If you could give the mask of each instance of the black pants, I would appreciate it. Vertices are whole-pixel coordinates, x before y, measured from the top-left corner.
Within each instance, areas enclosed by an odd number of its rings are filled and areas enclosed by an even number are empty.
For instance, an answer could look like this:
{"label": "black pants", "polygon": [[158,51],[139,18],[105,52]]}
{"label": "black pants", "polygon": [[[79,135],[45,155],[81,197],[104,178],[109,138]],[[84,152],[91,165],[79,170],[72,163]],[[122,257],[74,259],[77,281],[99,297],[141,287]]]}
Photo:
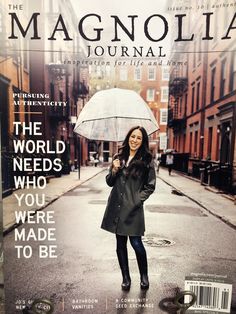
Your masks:
{"label": "black pants", "polygon": [[[140,273],[140,275],[147,275],[147,260],[146,251],[143,245],[142,241],[141,236],[129,236],[130,243],[133,248],[135,252],[139,269]],[[127,244],[128,236],[126,236],[116,235],[117,243],[117,253],[119,258],[119,254],[125,255],[127,257],[126,266],[127,268],[128,261]]]}
{"label": "black pants", "polygon": [[168,164],[168,170],[170,176],[171,174],[171,173],[173,166],[171,163],[169,166]]}

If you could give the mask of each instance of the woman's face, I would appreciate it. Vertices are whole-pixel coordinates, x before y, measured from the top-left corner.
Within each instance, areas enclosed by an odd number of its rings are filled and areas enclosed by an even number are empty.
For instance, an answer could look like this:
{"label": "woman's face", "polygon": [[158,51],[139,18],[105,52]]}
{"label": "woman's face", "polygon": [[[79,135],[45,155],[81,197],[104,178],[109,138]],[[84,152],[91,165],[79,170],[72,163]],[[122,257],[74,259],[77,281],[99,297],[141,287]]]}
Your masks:
{"label": "woman's face", "polygon": [[136,153],[138,149],[139,149],[142,144],[143,136],[142,138],[142,133],[139,129],[135,129],[131,134],[129,138],[129,143],[130,151],[134,152],[135,153]]}

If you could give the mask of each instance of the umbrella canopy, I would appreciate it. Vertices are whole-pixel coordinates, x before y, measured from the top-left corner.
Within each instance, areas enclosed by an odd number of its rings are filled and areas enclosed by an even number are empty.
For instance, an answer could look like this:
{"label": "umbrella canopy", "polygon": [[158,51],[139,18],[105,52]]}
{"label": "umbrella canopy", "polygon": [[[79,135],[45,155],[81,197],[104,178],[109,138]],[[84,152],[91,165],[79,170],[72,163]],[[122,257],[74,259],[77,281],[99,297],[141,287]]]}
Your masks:
{"label": "umbrella canopy", "polygon": [[150,108],[149,107],[139,94],[131,90],[114,88],[97,92],[86,104],[82,110],[79,116],[74,129],[75,132],[91,140],[114,141],[123,141],[130,128],[138,125],[144,127],[149,135],[153,133],[159,129],[157,122]]}
{"label": "umbrella canopy", "polygon": [[167,154],[171,153],[175,153],[177,151],[174,149],[168,148],[170,149],[166,149],[165,152]]}

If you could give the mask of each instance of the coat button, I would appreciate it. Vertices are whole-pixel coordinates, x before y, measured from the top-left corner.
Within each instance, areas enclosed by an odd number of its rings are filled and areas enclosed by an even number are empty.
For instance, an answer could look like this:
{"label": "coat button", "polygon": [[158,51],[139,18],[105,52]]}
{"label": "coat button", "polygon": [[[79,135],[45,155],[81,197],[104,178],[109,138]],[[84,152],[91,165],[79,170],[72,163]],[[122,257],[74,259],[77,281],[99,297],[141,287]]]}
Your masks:
{"label": "coat button", "polygon": [[119,217],[117,217],[114,219],[114,223],[118,223],[119,219]]}

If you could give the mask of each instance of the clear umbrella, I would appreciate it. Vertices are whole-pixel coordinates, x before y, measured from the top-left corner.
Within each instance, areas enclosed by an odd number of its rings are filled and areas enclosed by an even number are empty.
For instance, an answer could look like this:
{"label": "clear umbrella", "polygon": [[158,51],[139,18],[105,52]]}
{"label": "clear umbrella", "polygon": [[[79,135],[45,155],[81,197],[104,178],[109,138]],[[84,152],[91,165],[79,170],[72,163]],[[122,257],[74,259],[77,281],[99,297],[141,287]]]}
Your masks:
{"label": "clear umbrella", "polygon": [[159,129],[157,122],[150,108],[140,95],[134,91],[130,90],[115,88],[110,89],[97,92],[86,104],[82,110],[75,125],[74,131],[82,136],[92,140],[111,141],[118,142],[123,141],[129,129],[134,126],[138,125],[144,127],[149,135],[153,133]]}

